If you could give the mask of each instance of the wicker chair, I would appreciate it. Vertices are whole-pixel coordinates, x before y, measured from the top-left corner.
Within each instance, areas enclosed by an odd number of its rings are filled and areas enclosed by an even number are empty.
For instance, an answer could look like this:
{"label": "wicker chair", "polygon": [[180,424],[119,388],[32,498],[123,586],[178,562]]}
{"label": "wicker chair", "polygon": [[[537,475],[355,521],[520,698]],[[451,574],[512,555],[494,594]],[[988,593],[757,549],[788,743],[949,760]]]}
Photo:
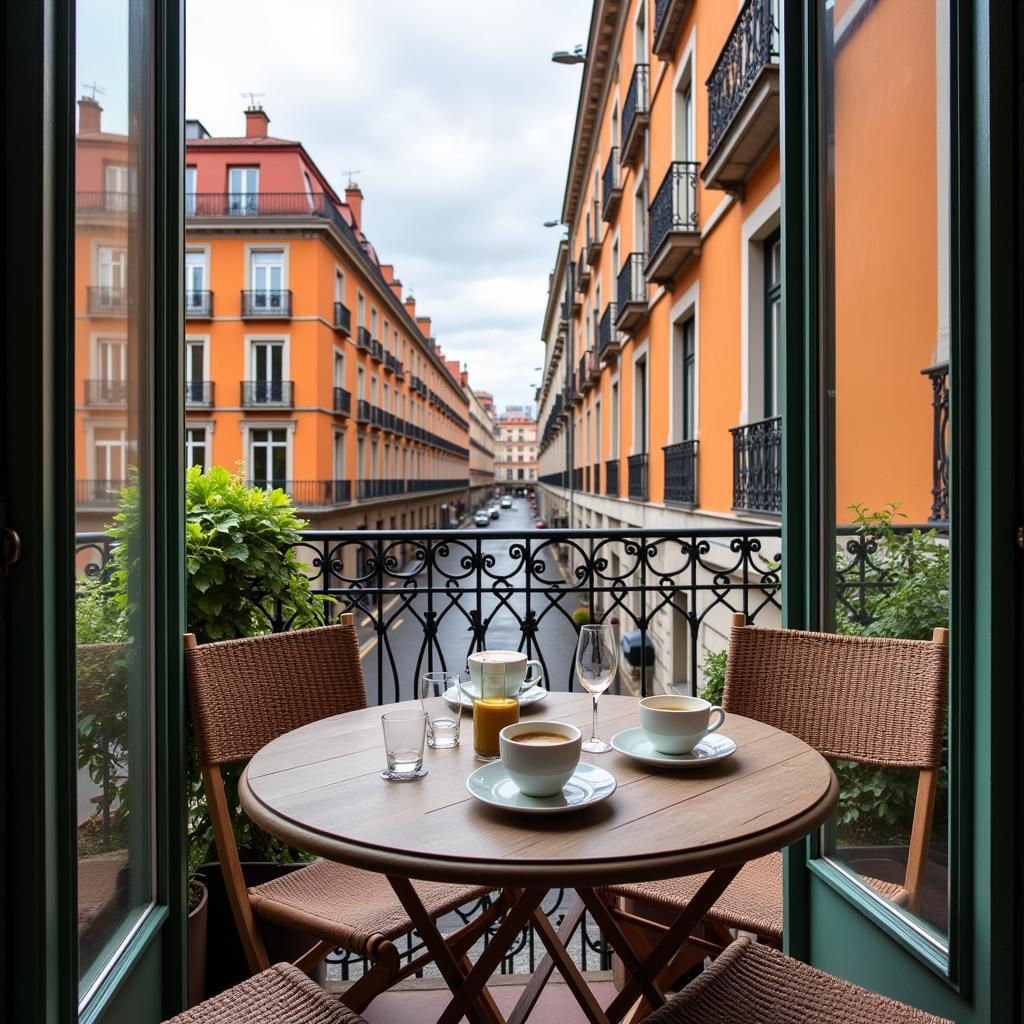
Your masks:
{"label": "wicker chair", "polygon": [[282,963],[272,967],[236,986],[172,1018],[165,1024],[366,1024],[360,1015],[330,996],[295,967]]}
{"label": "wicker chair", "polygon": [[711,965],[669,1002],[644,1019],[646,1024],[848,1024],[952,1024],[947,1021],[864,989],[785,956],[765,945],[739,939],[730,945]]}
{"label": "wicker chair", "polygon": [[[345,992],[345,1002],[359,1012],[378,994],[432,960],[426,952],[402,966],[395,941],[414,927],[384,876],[322,860],[250,889],[246,887],[231,825],[221,767],[247,761],[275,737],[313,721],[367,706],[352,614],[342,614],[341,624],[197,646],[193,635],[185,635],[185,660],[190,702],[203,783],[229,902],[251,972],[265,971],[269,962],[257,917],[320,939],[294,965],[308,970],[337,947],[368,959],[374,966]],[[430,916],[435,919],[489,893],[485,887],[416,882],[415,887]],[[459,959],[508,903],[503,893],[482,915],[447,938],[453,952]]]}
{"label": "wicker chair", "polygon": [[[728,712],[756,719],[797,735],[827,758],[920,771],[906,873],[902,885],[869,878],[863,879],[876,893],[918,912],[935,802],[947,686],[948,632],[938,627],[929,641],[855,637],[747,626],[742,613],[733,614],[723,705]],[[704,939],[696,937],[665,972],[680,972],[731,942],[730,928],[752,932],[770,945],[780,946],[783,933],[782,854],[777,852],[746,864],[703,921]],[[678,913],[708,876],[697,875],[663,881],[614,886],[602,891],[613,912],[621,914],[618,899]],[[642,945],[644,930],[660,931],[658,923],[633,913],[624,915],[633,938]]]}

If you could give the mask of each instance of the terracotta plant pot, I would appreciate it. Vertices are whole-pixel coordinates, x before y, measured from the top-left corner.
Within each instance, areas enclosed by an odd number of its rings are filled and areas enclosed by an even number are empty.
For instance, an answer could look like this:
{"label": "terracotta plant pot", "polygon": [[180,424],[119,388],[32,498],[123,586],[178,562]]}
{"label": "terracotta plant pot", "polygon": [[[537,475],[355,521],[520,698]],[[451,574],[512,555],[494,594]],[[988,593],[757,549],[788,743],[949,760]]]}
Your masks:
{"label": "terracotta plant pot", "polygon": [[195,1006],[205,998],[206,984],[206,966],[208,919],[208,890],[202,882],[195,882],[201,892],[199,903],[188,913],[188,969],[189,1007]]}

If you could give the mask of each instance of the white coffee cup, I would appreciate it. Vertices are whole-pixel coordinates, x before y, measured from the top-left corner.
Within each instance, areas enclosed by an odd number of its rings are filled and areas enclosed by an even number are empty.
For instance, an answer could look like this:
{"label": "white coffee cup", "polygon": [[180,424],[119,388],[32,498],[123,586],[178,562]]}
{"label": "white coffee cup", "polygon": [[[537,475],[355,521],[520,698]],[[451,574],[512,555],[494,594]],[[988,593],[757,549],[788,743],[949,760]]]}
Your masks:
{"label": "white coffee cup", "polygon": [[[639,703],[639,718],[641,730],[659,753],[674,755],[690,753],[704,736],[720,728],[725,718],[724,710],[700,698],[682,695],[660,695],[643,698]],[[712,715],[717,715],[717,722],[710,724]]]}
{"label": "white coffee cup", "polygon": [[[574,772],[580,760],[582,737],[580,729],[567,723],[529,719],[503,728],[499,734],[500,758],[510,777],[524,795],[536,797],[547,797],[559,794]],[[517,738],[531,735],[549,737],[543,743],[519,742]],[[562,737],[561,741],[549,739],[554,736]]]}
{"label": "white coffee cup", "polygon": [[[524,653],[510,650],[491,650],[472,653],[468,659],[470,677],[478,695],[481,691],[484,664],[488,665],[488,675],[493,678],[492,673],[503,672],[506,683],[506,692],[511,696],[530,688],[540,683],[543,677],[543,670],[540,661],[528,659]],[[532,675],[527,672],[532,666],[537,670]]]}

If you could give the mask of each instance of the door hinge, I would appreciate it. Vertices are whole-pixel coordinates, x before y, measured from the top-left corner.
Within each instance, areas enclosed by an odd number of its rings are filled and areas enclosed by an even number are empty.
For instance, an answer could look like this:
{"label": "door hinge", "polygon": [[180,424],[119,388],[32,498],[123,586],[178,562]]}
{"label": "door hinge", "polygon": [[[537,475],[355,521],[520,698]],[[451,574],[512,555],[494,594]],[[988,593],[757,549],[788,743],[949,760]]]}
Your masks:
{"label": "door hinge", "polygon": [[22,541],[17,531],[10,527],[1,527],[0,532],[0,573],[4,576],[8,575],[9,568],[19,560],[22,549]]}
{"label": "door hinge", "polygon": [[1024,526],[1018,526],[1016,533],[1016,542],[1018,547],[1024,550]]}

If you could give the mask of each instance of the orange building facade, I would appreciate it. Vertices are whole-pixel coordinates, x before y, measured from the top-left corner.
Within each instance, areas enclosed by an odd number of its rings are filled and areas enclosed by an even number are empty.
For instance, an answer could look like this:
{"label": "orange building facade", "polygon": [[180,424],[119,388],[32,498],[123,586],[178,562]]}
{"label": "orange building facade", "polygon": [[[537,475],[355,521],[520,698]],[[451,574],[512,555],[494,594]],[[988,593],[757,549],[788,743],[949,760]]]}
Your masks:
{"label": "orange building facade", "polygon": [[[783,345],[778,22],[774,0],[595,0],[561,217],[568,230],[556,256],[542,330],[546,365],[538,393],[542,511],[553,522],[593,528],[778,527],[782,516],[779,368]],[[935,258],[946,217],[945,172],[936,151],[936,39],[935,5],[849,0],[834,7],[837,91],[834,161],[844,211],[858,211],[857,222],[837,218],[834,243],[836,308],[829,322],[836,333],[836,522],[851,523],[856,502],[876,511],[896,502],[909,523],[945,519],[944,439],[947,390],[948,288]],[[665,624],[658,653],[661,686],[683,682],[677,630],[681,622]],[[704,647],[719,648],[728,629],[712,615],[702,625]],[[879,39],[893,52],[893,71],[877,89]]]}

